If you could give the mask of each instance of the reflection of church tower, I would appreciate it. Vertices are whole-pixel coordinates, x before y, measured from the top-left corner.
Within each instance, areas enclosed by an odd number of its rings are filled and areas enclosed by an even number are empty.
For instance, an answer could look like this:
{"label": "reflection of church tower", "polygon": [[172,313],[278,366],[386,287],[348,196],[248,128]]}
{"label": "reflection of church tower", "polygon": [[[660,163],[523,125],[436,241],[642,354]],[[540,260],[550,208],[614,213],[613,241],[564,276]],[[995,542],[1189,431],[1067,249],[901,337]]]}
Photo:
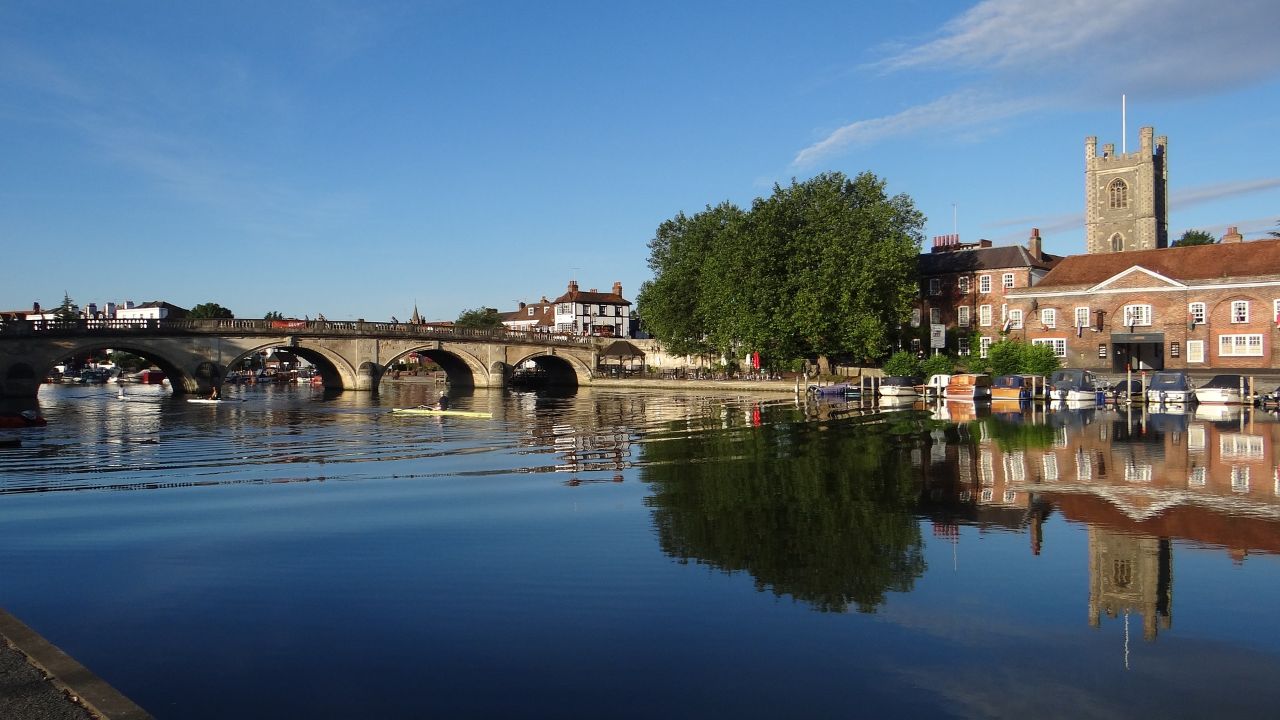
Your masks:
{"label": "reflection of church tower", "polygon": [[1091,254],[1121,251],[1163,248],[1168,246],[1167,211],[1167,138],[1163,136],[1153,138],[1153,127],[1143,127],[1140,131],[1140,149],[1136,152],[1116,155],[1114,144],[1104,144],[1102,155],[1097,154],[1097,137],[1086,137],[1086,194],[1085,199],[1086,251]]}
{"label": "reflection of church tower", "polygon": [[1089,622],[1092,627],[1099,627],[1102,613],[1114,618],[1132,610],[1143,615],[1143,639],[1150,641],[1155,639],[1158,627],[1169,630],[1171,623],[1172,582],[1171,549],[1168,539],[1120,534],[1091,527],[1088,534],[1090,582]]}

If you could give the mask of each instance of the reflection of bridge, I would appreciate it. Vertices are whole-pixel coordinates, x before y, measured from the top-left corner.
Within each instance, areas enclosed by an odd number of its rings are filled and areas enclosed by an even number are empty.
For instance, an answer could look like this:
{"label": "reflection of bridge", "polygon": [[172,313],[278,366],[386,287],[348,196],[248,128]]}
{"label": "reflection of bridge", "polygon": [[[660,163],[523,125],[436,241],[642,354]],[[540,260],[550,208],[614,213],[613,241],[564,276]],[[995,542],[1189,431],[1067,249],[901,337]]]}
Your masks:
{"label": "reflection of bridge", "polygon": [[69,357],[106,349],[134,353],[154,363],[166,373],[177,393],[205,393],[222,383],[228,368],[257,352],[272,348],[285,348],[315,365],[327,389],[375,390],[389,366],[414,351],[431,359],[445,370],[451,383],[479,387],[503,386],[514,367],[531,360],[544,370],[550,382],[565,385],[590,383],[598,356],[596,341],[591,338],[515,331],[433,327],[393,323],[247,320],[186,320],[120,321],[24,322],[6,324],[0,332],[0,397],[35,397],[40,384],[58,362]]}

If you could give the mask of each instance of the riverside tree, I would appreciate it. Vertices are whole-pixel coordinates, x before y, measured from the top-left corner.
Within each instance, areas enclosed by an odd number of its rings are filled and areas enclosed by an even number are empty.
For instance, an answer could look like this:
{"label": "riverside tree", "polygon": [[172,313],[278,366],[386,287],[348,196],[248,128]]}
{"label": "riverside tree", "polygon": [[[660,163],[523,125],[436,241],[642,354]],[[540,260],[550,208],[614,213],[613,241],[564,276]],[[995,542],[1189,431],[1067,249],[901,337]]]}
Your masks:
{"label": "riverside tree", "polygon": [[736,358],[754,350],[775,361],[814,356],[825,373],[830,355],[849,355],[866,360],[884,355],[889,330],[906,321],[916,289],[916,260],[922,238],[924,218],[907,195],[887,196],[884,181],[868,171],[851,179],[840,173],[828,173],[784,187],[776,184],[770,197],[756,199],[748,212],[726,202],[689,217],[681,214],[661,224],[650,246],[649,265],[655,278],[643,284],[636,301],[647,330],[676,353],[720,352]]}
{"label": "riverside tree", "polygon": [[214,302],[200,303],[192,308],[189,313],[189,317],[195,319],[230,319],[234,318],[232,311]]}

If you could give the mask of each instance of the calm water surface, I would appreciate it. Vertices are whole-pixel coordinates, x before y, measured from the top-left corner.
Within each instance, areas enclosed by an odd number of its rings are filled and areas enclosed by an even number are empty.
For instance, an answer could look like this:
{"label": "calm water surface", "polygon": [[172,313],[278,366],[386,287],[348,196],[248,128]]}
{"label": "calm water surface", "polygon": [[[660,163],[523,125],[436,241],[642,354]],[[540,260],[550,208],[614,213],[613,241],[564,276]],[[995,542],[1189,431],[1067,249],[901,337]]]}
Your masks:
{"label": "calm water surface", "polygon": [[162,389],[48,386],[39,399],[50,426],[0,436],[0,603],[160,718],[395,717],[1276,717],[1280,703],[1280,475],[1280,426],[1271,414],[1205,410],[1152,413],[1062,408],[1047,412],[959,405],[871,414],[840,404],[806,407],[789,397],[585,390],[564,398],[482,391],[456,397],[456,408],[492,411],[493,420],[397,417],[388,408],[423,403],[430,389],[410,386],[331,396],[305,388],[231,389],[232,404],[197,405],[166,397]]}

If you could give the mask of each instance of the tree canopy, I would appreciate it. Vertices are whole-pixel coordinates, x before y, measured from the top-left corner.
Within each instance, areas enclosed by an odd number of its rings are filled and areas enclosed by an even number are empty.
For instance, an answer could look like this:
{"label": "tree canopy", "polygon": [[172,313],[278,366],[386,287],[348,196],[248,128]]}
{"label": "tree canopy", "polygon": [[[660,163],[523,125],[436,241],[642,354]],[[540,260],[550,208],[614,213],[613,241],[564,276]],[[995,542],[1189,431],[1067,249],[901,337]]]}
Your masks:
{"label": "tree canopy", "polygon": [[273,311],[268,311],[264,316],[264,320],[283,320],[284,318],[283,314],[279,311]]}
{"label": "tree canopy", "polygon": [[1172,244],[1176,247],[1216,244],[1217,238],[1209,232],[1202,230],[1193,229],[1185,231],[1182,236]]}
{"label": "tree canopy", "polygon": [[482,307],[473,309],[464,310],[455,321],[455,325],[459,327],[477,329],[494,329],[502,327],[502,322],[497,310],[493,308]]}
{"label": "tree canopy", "polygon": [[189,317],[195,319],[230,319],[234,318],[234,314],[228,309],[216,303],[210,302],[199,304],[193,307],[189,313]]}
{"label": "tree canopy", "polygon": [[748,211],[726,202],[689,217],[682,213],[662,223],[649,244],[652,279],[641,286],[636,305],[647,330],[675,353],[718,352],[737,357],[756,350],[774,363],[800,357],[850,355],[860,359],[884,356],[889,332],[907,319],[916,289],[915,276],[924,218],[907,195],[887,196],[884,181],[868,171],[851,179],[840,173],[827,173],[784,187],[776,184],[770,197],[756,199]]}

